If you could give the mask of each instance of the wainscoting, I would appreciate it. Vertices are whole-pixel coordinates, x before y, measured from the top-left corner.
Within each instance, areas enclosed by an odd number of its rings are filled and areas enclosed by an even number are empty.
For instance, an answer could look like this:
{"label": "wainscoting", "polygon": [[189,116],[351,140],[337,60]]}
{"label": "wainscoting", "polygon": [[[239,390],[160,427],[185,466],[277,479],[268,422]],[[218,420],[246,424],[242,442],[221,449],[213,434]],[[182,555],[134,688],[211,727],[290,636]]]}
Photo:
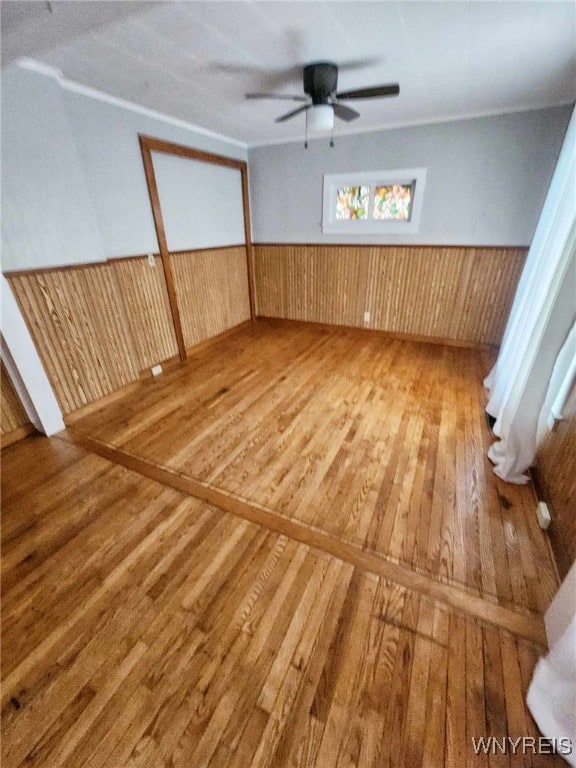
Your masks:
{"label": "wainscoting", "polygon": [[93,266],[24,274],[10,278],[10,283],[33,337],[62,410],[67,414],[137,379],[138,371],[134,347],[120,290],[114,276],[114,268],[106,263]]}
{"label": "wainscoting", "polygon": [[246,267],[246,251],[244,246],[185,252],[172,255],[171,261],[185,344],[189,348],[226,330],[250,319],[250,307],[248,281],[248,275]]}
{"label": "wainscoting", "polygon": [[[526,254],[526,249],[482,248],[319,246],[286,244],[254,246],[257,313],[262,316],[361,327],[473,345],[499,344]],[[67,415],[138,380],[144,370],[179,354],[162,265],[158,255],[152,268],[144,255],[97,264],[15,273],[7,276],[36,344],[63,411]],[[250,295],[245,245],[171,253],[169,255],[185,346],[190,348],[250,319]],[[364,322],[364,312],[370,312],[370,321]]]}
{"label": "wainscoting", "polygon": [[572,563],[576,561],[576,478],[575,469],[576,447],[576,388],[575,386],[564,409],[563,418],[547,436],[539,448],[537,456],[537,476],[542,494],[551,507],[553,520],[549,531],[558,566],[562,576],[566,574]]}
{"label": "wainscoting", "polygon": [[178,350],[169,305],[167,299],[165,278],[160,257],[156,256],[154,260],[155,265],[152,269],[146,258],[123,259],[112,263],[111,268],[119,288],[132,339],[137,369],[141,371],[178,354]]}
{"label": "wainscoting", "polygon": [[[160,258],[155,256],[155,266],[151,268],[145,256],[124,259],[115,259],[104,263],[9,274],[7,277],[30,330],[60,405],[65,415],[102,398],[139,379],[143,370],[177,355],[178,351]],[[170,255],[178,286],[179,309],[187,345],[192,346],[250,318],[250,311],[245,246],[178,253]]]}
{"label": "wainscoting", "polygon": [[2,448],[24,437],[28,434],[33,431],[33,427],[15,390],[3,363],[0,360],[1,385],[0,437]]}
{"label": "wainscoting", "polygon": [[[289,244],[267,245],[254,245],[257,314],[262,316],[368,328],[403,334],[432,337],[476,344],[496,345],[500,343],[527,252],[526,248],[335,246]],[[370,312],[370,321],[364,322],[364,312]]]}

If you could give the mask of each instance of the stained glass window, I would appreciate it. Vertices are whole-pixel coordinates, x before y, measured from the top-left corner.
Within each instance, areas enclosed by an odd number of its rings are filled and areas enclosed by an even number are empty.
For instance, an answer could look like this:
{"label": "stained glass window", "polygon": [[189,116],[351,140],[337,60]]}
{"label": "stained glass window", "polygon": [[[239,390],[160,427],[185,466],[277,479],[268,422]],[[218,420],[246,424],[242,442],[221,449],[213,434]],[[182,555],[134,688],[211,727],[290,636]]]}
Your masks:
{"label": "stained glass window", "polygon": [[389,184],[391,185],[374,186],[374,201],[373,218],[376,220],[395,220],[406,221],[410,220],[413,192],[413,188],[412,184]]}
{"label": "stained glass window", "polygon": [[427,173],[425,168],[402,169],[348,172],[340,174],[325,174],[323,178],[322,222],[322,232],[354,235],[359,234],[399,234],[414,233],[419,231]]}
{"label": "stained glass window", "polygon": [[368,219],[369,195],[370,186],[346,186],[337,188],[336,209],[336,220]]}

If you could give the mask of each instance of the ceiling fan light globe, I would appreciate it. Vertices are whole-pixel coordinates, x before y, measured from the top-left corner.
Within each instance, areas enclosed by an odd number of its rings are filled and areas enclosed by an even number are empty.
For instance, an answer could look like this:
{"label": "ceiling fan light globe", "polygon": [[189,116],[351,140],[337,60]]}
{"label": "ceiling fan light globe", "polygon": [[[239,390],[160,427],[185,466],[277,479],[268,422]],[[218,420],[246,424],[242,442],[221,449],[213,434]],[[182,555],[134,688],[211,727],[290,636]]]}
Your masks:
{"label": "ceiling fan light globe", "polygon": [[321,105],[316,105],[309,109],[308,116],[308,131],[311,133],[326,133],[332,131],[334,124],[334,111],[332,106],[328,104],[319,104]]}

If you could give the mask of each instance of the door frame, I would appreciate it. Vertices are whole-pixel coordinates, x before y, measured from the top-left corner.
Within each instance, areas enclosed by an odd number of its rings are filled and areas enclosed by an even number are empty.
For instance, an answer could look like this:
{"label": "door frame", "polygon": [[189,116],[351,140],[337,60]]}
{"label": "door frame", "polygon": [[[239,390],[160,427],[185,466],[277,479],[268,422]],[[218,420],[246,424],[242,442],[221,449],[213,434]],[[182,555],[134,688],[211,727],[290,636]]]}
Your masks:
{"label": "door frame", "polygon": [[167,290],[168,297],[180,359],[185,360],[187,355],[174,281],[174,277],[170,260],[171,253],[168,247],[153,161],[152,151],[202,162],[234,168],[240,171],[241,179],[248,288],[251,320],[254,321],[256,316],[253,256],[250,217],[248,177],[248,167],[245,161],[217,154],[194,149],[186,146],[140,134],[138,135],[159,249]]}

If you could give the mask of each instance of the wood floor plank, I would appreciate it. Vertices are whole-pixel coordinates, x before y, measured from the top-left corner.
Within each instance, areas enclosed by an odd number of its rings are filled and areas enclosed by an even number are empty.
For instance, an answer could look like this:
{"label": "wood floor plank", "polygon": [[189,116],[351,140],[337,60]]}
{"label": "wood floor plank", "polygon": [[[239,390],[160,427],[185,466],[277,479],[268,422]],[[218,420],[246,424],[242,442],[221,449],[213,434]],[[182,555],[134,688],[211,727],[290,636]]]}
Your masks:
{"label": "wood floor plank", "polygon": [[466,722],[465,718],[466,706],[467,684],[465,658],[465,622],[460,616],[450,616],[448,671],[447,684],[447,706],[445,756],[446,767],[459,768],[466,764],[467,745],[466,738]]}
{"label": "wood floor plank", "polygon": [[[465,628],[465,659],[466,679],[468,694],[466,701],[466,736],[469,744],[473,738],[477,739],[487,733],[486,712],[486,695],[484,677],[483,642],[482,629],[480,625],[468,622]],[[487,756],[481,752],[477,760],[479,765],[487,766]]]}
{"label": "wood floor plank", "polygon": [[[299,646],[292,663],[296,668],[305,671],[305,676],[297,698],[292,709],[291,715],[278,743],[274,759],[280,765],[291,765],[297,763],[307,764],[320,745],[320,729],[309,729],[310,724],[319,722],[312,712],[318,686],[325,668],[332,641],[349,588],[354,569],[350,566],[341,564],[331,590],[325,590],[325,595],[317,604],[320,610],[316,610],[313,625],[316,629],[315,638],[308,634]],[[310,741],[301,738],[304,733],[311,733],[312,737]]]}
{"label": "wood floor plank", "polygon": [[351,723],[357,718],[358,701],[363,688],[363,679],[366,674],[367,652],[367,643],[369,639],[369,626],[377,589],[377,580],[362,574],[360,581],[358,598],[356,603],[349,634],[343,637],[341,650],[337,657],[339,662],[335,676],[328,708],[325,717],[325,727],[317,758],[319,764],[338,766],[350,732]]}
{"label": "wood floor plank", "polygon": [[417,630],[414,648],[414,656],[409,687],[409,694],[407,703],[406,724],[404,731],[403,750],[407,764],[421,765],[423,761],[426,723],[425,717],[426,713],[427,697],[423,692],[427,694],[431,669],[431,658],[434,644],[430,638],[432,629],[434,606],[421,598],[420,603]]}

